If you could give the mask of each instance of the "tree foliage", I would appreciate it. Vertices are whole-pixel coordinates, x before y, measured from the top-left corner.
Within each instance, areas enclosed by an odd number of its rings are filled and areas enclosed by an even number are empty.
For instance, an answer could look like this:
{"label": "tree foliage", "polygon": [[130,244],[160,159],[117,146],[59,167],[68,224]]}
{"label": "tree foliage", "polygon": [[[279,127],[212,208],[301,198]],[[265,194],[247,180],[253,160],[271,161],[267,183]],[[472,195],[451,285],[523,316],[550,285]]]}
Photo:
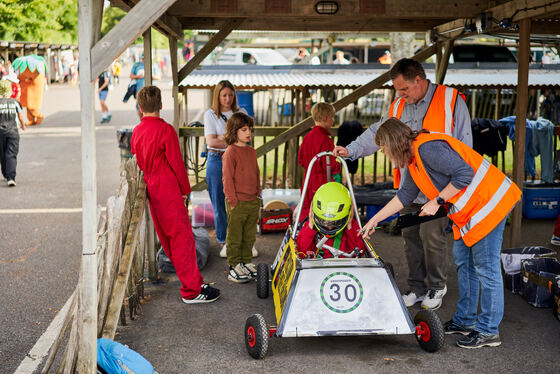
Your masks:
{"label": "tree foliage", "polygon": [[77,43],[77,0],[0,0],[0,39],[7,40],[32,41],[50,43]]}

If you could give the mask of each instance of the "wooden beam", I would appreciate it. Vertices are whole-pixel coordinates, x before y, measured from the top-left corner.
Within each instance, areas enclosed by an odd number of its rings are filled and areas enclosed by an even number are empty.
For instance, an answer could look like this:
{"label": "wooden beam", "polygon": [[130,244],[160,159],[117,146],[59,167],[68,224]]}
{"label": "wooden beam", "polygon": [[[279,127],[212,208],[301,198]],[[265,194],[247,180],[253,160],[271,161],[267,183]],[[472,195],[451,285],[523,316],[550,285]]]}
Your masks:
{"label": "wooden beam", "polygon": [[215,48],[217,46],[230,34],[232,30],[238,28],[244,20],[237,17],[237,19],[232,19],[223,26],[218,33],[214,35],[194,57],[189,60],[186,65],[181,68],[178,74],[178,83],[182,82],[184,78],[198,66]]}
{"label": "wooden beam", "polygon": [[448,68],[449,60],[454,43],[454,39],[450,39],[444,43],[444,52],[441,58],[440,63],[436,71],[436,84],[443,84],[446,73]]}
{"label": "wooden beam", "polygon": [[96,77],[106,68],[133,42],[163,14],[176,0],[163,0],[157,1],[141,0],[114,27],[98,42],[94,46],[91,50],[91,63],[93,76]]}
{"label": "wooden beam", "polygon": [[170,58],[171,62],[172,87],[173,105],[173,126],[178,133],[178,128],[180,124],[180,116],[179,99],[178,82],[179,84],[178,75],[178,43],[177,39],[173,37],[169,37]]}
{"label": "wooden beam", "polygon": [[[285,131],[269,142],[260,147],[256,150],[257,158],[262,156],[272,150],[278,147],[282,144],[300,135],[312,127],[314,123],[312,117],[307,117],[307,118]],[[348,95],[337,101],[333,105],[337,111],[354,102],[359,98],[369,93],[374,89],[378,88],[390,80],[390,71],[387,71],[370,82],[358,88]],[[436,49],[436,45],[430,45],[411,58],[417,61],[422,62],[435,53]],[[206,186],[206,182],[202,181],[191,188],[195,191],[200,190]]]}
{"label": "wooden beam", "polygon": [[151,28],[148,28],[143,34],[144,66],[144,77],[145,85],[148,86],[153,84],[152,75],[152,53],[151,32]]}
{"label": "wooden beam", "polygon": [[[530,35],[531,21],[528,17],[520,21],[520,36],[518,52],[518,78],[516,108],[515,112],[516,116],[515,134],[513,182],[516,183],[519,188],[523,188],[524,176],[525,143],[526,135],[526,123],[528,100],[528,73],[530,53]],[[510,247],[515,247],[520,245],[520,237],[522,218],[522,204],[520,203],[512,210],[512,222],[510,234]]]}
{"label": "wooden beam", "polygon": [[[173,36],[179,39],[183,39],[183,31],[182,26],[178,19],[165,13],[153,24],[153,27],[163,34],[169,36]],[[118,7],[127,12],[135,5],[132,1],[128,0],[111,0],[111,5]]]}
{"label": "wooden beam", "polygon": [[81,144],[82,194],[82,255],[80,279],[80,292],[78,312],[79,340],[79,356],[78,369],[80,373],[97,373],[97,308],[98,304],[97,291],[97,258],[96,254],[97,242],[97,190],[96,167],[96,138],[94,118],[94,82],[99,73],[94,74],[91,69],[91,53],[88,53],[95,42],[95,35],[99,33],[94,28],[102,23],[95,18],[100,16],[99,12],[94,12],[104,0],[78,0],[78,26],[80,55],[79,53],[80,77]]}

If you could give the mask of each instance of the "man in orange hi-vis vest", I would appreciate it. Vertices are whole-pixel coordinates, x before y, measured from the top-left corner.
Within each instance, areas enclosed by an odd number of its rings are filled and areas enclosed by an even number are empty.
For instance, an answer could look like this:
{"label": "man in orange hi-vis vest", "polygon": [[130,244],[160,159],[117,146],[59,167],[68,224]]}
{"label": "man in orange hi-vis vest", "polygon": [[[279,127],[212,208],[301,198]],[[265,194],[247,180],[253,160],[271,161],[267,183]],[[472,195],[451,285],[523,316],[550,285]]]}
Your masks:
{"label": "man in orange hi-vis vest", "polygon": [[[393,102],[388,113],[378,122],[372,125],[359,137],[345,148],[340,146],[334,147],[334,154],[353,160],[371,155],[379,150],[374,140],[378,127],[390,117],[396,117],[413,130],[427,129],[431,131],[450,135],[472,148],[471,118],[465,102],[456,89],[432,83],[428,80],[421,64],[414,60],[405,58],[397,61],[391,69],[390,74],[393,85],[399,97]],[[446,216],[422,224],[402,229],[402,234],[409,271],[408,284],[410,289],[402,295],[407,308],[422,301],[422,307],[428,309],[438,309],[442,304],[443,297],[446,293],[447,267],[450,249],[447,245],[446,230],[449,222]],[[412,205],[403,209],[402,214],[417,211],[429,200],[421,192]],[[398,168],[394,172],[395,189],[400,185],[400,172]]]}

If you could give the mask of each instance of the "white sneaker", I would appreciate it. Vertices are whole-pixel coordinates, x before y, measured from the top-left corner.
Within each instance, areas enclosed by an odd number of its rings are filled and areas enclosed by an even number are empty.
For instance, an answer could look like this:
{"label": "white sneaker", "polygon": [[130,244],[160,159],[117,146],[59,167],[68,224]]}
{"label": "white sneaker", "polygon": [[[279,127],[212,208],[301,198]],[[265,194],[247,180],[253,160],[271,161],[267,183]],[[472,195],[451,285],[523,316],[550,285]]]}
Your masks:
{"label": "white sneaker", "polygon": [[424,300],[424,295],[417,296],[413,291],[407,291],[406,293],[402,295],[403,300],[406,306],[409,307],[413,306],[413,305]]}
{"label": "white sneaker", "polygon": [[223,258],[227,258],[227,252],[226,245],[225,243],[220,251],[219,256]]}
{"label": "white sneaker", "polygon": [[8,181],[7,185],[10,187],[15,187],[16,185],[16,184],[15,180],[12,179]]}
{"label": "white sneaker", "polygon": [[427,293],[423,301],[421,307],[424,309],[428,309],[435,310],[439,308],[442,304],[442,300],[447,291],[447,287],[444,285],[444,289],[438,290],[430,289]]}
{"label": "white sneaker", "polygon": [[253,246],[252,251],[252,257],[255,258],[253,257],[258,257],[259,254],[258,253],[257,248],[256,250],[255,246]]}
{"label": "white sneaker", "polygon": [[252,279],[245,268],[240,264],[242,263],[238,264],[234,267],[230,266],[229,268],[228,279],[229,280],[235,283],[246,283],[250,281]]}

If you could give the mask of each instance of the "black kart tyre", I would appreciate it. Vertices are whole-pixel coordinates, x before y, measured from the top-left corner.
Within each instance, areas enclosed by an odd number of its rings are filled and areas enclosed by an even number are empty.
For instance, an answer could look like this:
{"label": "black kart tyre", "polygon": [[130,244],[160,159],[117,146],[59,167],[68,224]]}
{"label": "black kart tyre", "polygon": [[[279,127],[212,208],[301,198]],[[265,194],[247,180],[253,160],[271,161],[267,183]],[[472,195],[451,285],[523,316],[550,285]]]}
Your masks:
{"label": "black kart tyre", "polygon": [[443,346],[445,334],[444,335],[443,325],[437,314],[431,310],[424,309],[420,311],[415,315],[414,320],[416,327],[416,338],[421,348],[429,352],[436,352]]}
{"label": "black kart tyre", "polygon": [[245,344],[249,355],[255,359],[263,359],[266,355],[268,349],[269,339],[269,333],[268,328],[264,319],[261,314],[254,314],[247,319],[245,326]]}
{"label": "black kart tyre", "polygon": [[262,299],[268,298],[269,292],[269,266],[264,263],[259,263],[257,266],[256,288],[257,292],[257,296]]}

